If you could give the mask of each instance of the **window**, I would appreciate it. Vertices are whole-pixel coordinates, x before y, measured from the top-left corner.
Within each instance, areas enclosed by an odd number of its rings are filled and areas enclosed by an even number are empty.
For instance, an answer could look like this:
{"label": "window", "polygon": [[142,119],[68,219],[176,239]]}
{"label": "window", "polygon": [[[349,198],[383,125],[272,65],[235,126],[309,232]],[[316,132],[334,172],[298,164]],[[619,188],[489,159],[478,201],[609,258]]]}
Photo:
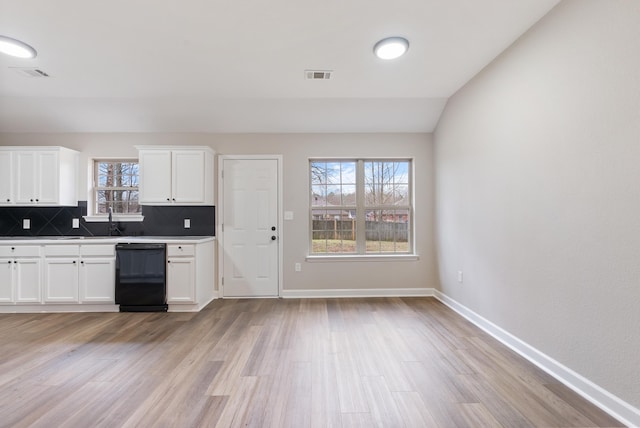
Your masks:
{"label": "window", "polygon": [[142,211],[139,202],[138,179],[138,160],[133,160],[95,160],[94,165],[94,199],[95,203],[94,210],[94,214],[98,215],[107,213],[110,206],[115,214],[138,214]]}
{"label": "window", "polygon": [[310,186],[311,238],[310,251],[312,255],[340,255],[409,254],[413,252],[412,233],[412,218],[411,159],[356,159],[352,160],[310,160]]}

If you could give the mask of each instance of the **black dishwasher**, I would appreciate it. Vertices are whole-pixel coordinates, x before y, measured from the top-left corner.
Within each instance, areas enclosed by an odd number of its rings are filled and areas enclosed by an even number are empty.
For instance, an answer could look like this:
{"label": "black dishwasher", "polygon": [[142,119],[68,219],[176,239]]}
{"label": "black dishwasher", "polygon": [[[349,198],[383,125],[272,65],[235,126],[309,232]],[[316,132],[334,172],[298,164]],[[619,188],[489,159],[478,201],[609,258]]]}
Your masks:
{"label": "black dishwasher", "polygon": [[166,301],[166,245],[154,243],[124,243],[116,245],[116,273],[115,302],[120,305],[120,312],[166,312],[168,308]]}

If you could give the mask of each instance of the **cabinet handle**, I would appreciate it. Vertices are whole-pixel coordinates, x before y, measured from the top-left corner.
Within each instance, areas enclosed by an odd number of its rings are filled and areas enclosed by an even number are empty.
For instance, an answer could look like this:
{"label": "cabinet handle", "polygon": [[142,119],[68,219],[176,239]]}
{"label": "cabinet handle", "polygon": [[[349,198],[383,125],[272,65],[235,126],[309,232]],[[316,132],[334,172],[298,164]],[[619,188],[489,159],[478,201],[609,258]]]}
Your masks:
{"label": "cabinet handle", "polygon": [[170,198],[167,198],[167,201],[170,201]]}
{"label": "cabinet handle", "polygon": [[82,264],[84,264],[84,261],[79,262]]}
{"label": "cabinet handle", "polygon": [[10,260],[7,262],[10,264],[13,262]]}
{"label": "cabinet handle", "polygon": [[5,200],[8,202],[10,202],[10,199]]}
{"label": "cabinet handle", "polygon": [[175,202],[176,199],[175,198],[171,199]]}
{"label": "cabinet handle", "polygon": [[76,264],[76,261],[75,260],[71,263]]}
{"label": "cabinet handle", "polygon": [[39,202],[39,199],[36,199],[36,202]]}
{"label": "cabinet handle", "polygon": [[168,259],[167,263],[171,263],[170,259],[169,261]]}
{"label": "cabinet handle", "polygon": [[17,264],[17,261],[15,260],[12,262],[15,264]]}
{"label": "cabinet handle", "polygon": [[15,247],[11,247],[11,251],[15,251]]}
{"label": "cabinet handle", "polygon": [[34,202],[34,200],[32,199],[30,199],[30,202]]}

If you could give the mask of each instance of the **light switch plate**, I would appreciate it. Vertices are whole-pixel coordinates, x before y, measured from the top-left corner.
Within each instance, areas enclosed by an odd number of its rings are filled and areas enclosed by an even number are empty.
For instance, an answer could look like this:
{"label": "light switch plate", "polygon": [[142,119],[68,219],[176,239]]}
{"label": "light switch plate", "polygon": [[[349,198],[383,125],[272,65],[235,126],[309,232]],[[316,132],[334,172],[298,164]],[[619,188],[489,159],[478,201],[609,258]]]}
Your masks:
{"label": "light switch plate", "polygon": [[189,229],[191,226],[191,224],[190,219],[186,218],[185,220],[184,218],[184,227],[185,229]]}
{"label": "light switch plate", "polygon": [[30,229],[30,219],[23,219],[23,229]]}

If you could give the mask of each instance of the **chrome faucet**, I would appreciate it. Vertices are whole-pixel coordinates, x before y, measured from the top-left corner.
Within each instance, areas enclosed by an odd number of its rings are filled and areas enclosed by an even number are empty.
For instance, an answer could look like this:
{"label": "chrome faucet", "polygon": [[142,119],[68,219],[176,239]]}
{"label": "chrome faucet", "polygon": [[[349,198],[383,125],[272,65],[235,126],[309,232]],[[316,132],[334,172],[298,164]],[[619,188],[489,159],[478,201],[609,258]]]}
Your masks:
{"label": "chrome faucet", "polygon": [[114,233],[114,232],[118,232],[118,236],[121,232],[118,228],[113,222],[113,211],[112,207],[108,207],[108,235],[113,237]]}

